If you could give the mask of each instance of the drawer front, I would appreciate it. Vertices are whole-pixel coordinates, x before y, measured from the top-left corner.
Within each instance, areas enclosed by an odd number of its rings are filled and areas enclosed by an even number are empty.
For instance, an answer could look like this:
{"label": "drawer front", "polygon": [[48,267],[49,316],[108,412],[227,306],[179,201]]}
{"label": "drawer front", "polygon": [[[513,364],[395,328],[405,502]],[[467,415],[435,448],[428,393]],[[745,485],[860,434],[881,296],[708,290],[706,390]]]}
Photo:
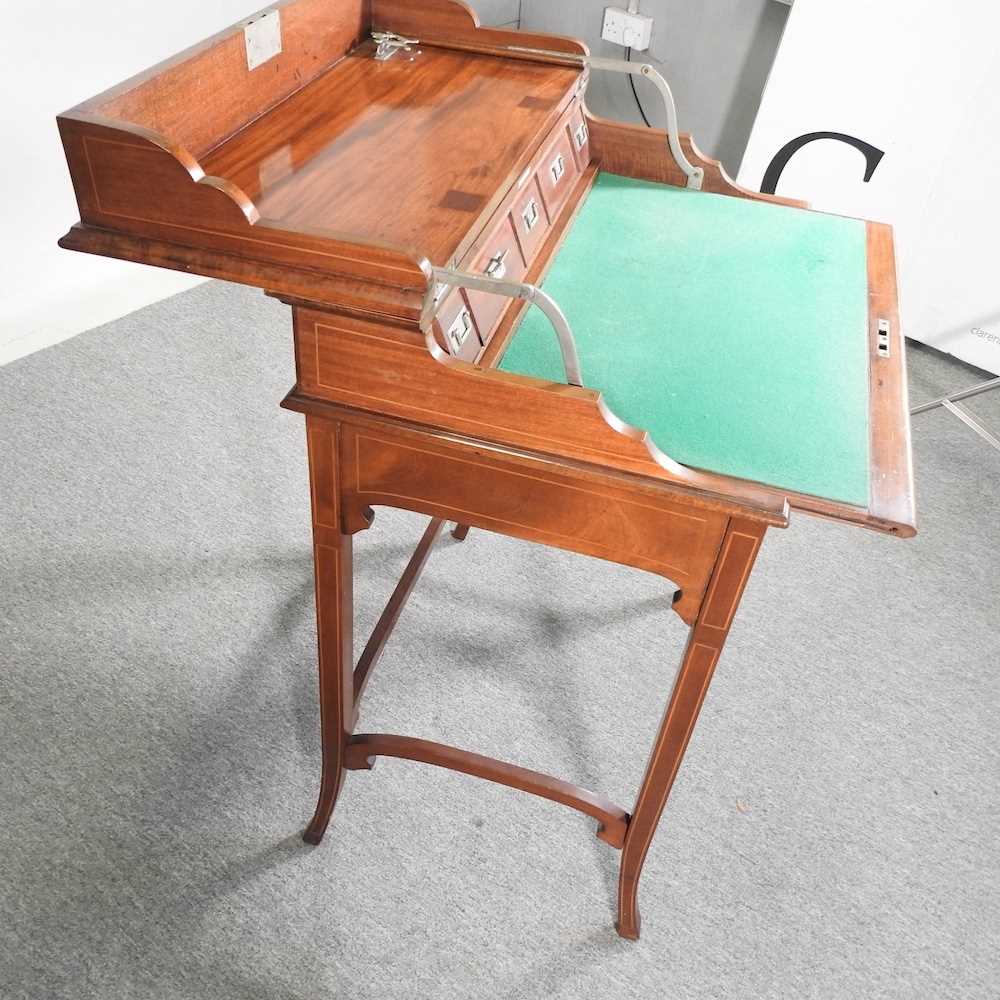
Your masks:
{"label": "drawer front", "polygon": [[515,201],[512,216],[523,257],[529,265],[535,258],[548,232],[549,225],[537,178],[533,177],[524,191]]}
{"label": "drawer front", "polygon": [[564,124],[560,129],[557,139],[542,157],[538,167],[538,176],[543,198],[550,222],[554,223],[559,212],[572,190],[575,181],[579,174],[576,157],[572,149],[568,130]]}
{"label": "drawer front", "polygon": [[447,297],[438,314],[439,338],[451,355],[466,361],[474,362],[478,356],[482,347],[473,313],[462,294],[457,290],[453,290]]}
{"label": "drawer front", "polygon": [[[518,243],[510,216],[505,216],[499,229],[487,240],[481,253],[474,259],[471,270],[476,274],[516,283],[523,281],[527,268]],[[512,300],[508,298],[467,288],[466,294],[474,315],[483,343],[488,343],[491,334]]]}
{"label": "drawer front", "polygon": [[571,145],[577,160],[577,166],[581,173],[586,170],[591,161],[589,127],[582,108],[577,105],[571,114],[568,127],[570,136]]}
{"label": "drawer front", "polygon": [[688,507],[677,501],[636,495],[611,481],[591,486],[539,460],[511,459],[496,455],[487,463],[474,447],[382,430],[346,427],[341,481],[346,492],[358,506],[386,504],[449,519],[642,568],[670,578],[697,607],[706,589],[727,525],[726,515]]}

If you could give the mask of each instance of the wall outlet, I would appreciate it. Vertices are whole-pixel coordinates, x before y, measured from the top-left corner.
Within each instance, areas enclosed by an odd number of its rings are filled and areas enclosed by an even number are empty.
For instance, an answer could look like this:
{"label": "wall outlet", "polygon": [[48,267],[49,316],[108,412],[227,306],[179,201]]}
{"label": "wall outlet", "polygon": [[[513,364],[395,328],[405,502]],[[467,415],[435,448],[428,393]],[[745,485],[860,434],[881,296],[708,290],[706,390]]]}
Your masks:
{"label": "wall outlet", "polygon": [[615,44],[638,51],[645,51],[650,48],[654,19],[648,16],[631,12],[617,7],[608,7],[605,12],[602,38]]}

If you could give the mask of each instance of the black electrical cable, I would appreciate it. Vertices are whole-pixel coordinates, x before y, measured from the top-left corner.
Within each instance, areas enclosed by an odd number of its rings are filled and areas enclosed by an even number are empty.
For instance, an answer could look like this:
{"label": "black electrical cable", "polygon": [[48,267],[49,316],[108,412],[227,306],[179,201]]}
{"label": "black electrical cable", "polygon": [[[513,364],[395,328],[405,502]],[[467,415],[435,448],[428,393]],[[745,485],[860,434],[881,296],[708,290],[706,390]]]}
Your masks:
{"label": "black electrical cable", "polygon": [[[645,112],[637,91],[635,83],[635,79],[633,75],[629,73],[629,80],[635,99],[638,109],[646,126],[650,128],[653,128]],[[627,48],[627,61],[631,62],[632,48]]]}

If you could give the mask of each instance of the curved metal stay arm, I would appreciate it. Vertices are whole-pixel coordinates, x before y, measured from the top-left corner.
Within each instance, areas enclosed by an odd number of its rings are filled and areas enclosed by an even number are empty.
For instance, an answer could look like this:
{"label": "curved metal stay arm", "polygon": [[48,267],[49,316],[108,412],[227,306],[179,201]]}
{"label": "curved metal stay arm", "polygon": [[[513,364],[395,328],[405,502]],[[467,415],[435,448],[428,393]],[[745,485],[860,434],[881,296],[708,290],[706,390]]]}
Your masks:
{"label": "curved metal stay arm", "polygon": [[691,163],[681,145],[677,109],[671,88],[661,73],[651,64],[558,52],[544,52],[540,50],[525,48],[514,48],[517,51],[555,56],[597,70],[644,77],[654,84],[662,97],[666,110],[668,146],[675,161],[687,178],[687,188],[701,191],[704,179],[704,169]]}
{"label": "curved metal stay arm", "polygon": [[515,283],[465,272],[442,268],[434,268],[434,278],[438,283],[452,287],[462,287],[536,304],[551,322],[559,342],[568,383],[581,388],[584,384],[577,346],[568,320],[554,299],[537,286],[529,284]]}
{"label": "curved metal stay arm", "polygon": [[652,64],[592,57],[586,57],[585,61],[587,65],[594,69],[640,76],[650,80],[656,87],[663,99],[666,109],[668,144],[673,157],[688,179],[687,188],[700,191],[704,178],[704,170],[692,164],[681,146],[676,105],[670,86],[661,73]]}

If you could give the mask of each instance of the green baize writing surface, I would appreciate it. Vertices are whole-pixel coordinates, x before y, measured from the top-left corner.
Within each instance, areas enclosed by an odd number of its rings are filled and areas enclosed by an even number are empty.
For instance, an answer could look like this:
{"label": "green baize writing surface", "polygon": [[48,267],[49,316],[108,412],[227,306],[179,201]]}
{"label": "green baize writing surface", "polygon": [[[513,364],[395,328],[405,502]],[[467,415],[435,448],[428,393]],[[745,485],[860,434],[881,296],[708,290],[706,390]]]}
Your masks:
{"label": "green baize writing surface", "polygon": [[[586,386],[602,391],[609,409],[626,423],[645,430],[664,453],[682,464],[859,506],[868,505],[870,470],[867,239],[865,222],[743,199],[600,174],[543,286],[566,312],[578,344]],[[565,375],[555,335],[545,315],[531,308],[500,365],[506,371],[563,383]]]}

